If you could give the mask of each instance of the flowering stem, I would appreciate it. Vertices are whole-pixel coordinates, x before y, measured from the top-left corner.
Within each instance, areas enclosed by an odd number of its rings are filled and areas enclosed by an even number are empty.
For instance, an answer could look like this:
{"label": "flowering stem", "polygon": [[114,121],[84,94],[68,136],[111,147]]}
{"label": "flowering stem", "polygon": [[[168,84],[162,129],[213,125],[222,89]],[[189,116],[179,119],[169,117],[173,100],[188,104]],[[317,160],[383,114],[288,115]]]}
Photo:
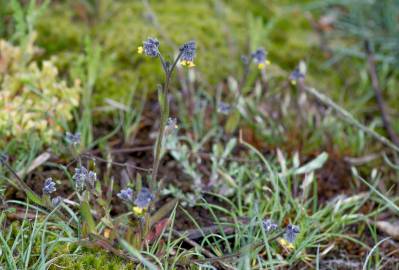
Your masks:
{"label": "flowering stem", "polygon": [[243,63],[244,71],[243,75],[240,82],[239,83],[236,96],[234,102],[234,108],[237,108],[237,106],[239,102],[239,100],[242,95],[242,91],[245,86],[247,82],[250,71],[250,66],[252,62],[253,58],[250,55],[247,61],[248,62]]}
{"label": "flowering stem", "polygon": [[161,110],[161,115],[160,128],[156,142],[156,147],[154,155],[154,160],[151,181],[152,185],[152,189],[155,190],[157,185],[155,185],[161,157],[162,147],[162,143],[165,131],[167,120],[169,116],[169,101],[168,103],[169,86],[172,73],[178,62],[182,54],[182,50],[176,58],[172,65],[169,67],[164,60],[160,53],[159,56],[166,76],[165,83],[163,87],[163,104],[160,104]]}

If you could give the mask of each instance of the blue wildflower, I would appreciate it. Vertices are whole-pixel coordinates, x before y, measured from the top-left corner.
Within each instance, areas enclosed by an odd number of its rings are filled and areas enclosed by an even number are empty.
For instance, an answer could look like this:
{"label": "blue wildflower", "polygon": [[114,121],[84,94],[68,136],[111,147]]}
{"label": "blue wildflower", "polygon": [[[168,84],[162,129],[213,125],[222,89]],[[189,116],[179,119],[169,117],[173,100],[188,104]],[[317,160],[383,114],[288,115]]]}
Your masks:
{"label": "blue wildflower", "polygon": [[148,188],[142,188],[140,192],[138,193],[137,197],[134,201],[134,203],[137,207],[142,208],[146,208],[155,197],[154,196],[149,190]]}
{"label": "blue wildflower", "polygon": [[258,48],[255,52],[251,54],[252,57],[254,61],[258,66],[259,69],[263,69],[266,65],[270,64],[270,63],[266,58],[267,53],[264,48]]}
{"label": "blue wildflower", "polygon": [[53,198],[52,199],[51,201],[53,206],[55,207],[59,205],[62,201],[62,197],[58,196],[57,196]]}
{"label": "blue wildflower", "polygon": [[293,243],[295,240],[297,236],[300,232],[300,230],[298,226],[290,224],[288,224],[284,234],[284,238],[290,243]]}
{"label": "blue wildflower", "polygon": [[116,195],[122,200],[128,202],[132,202],[133,198],[133,192],[131,188],[125,188],[127,189],[123,189]]}
{"label": "blue wildflower", "polygon": [[93,171],[89,171],[86,178],[86,183],[90,184],[89,185],[93,187],[97,179],[97,176],[95,172]]}
{"label": "blue wildflower", "polygon": [[305,79],[306,71],[306,65],[304,61],[301,61],[298,66],[298,67],[294,69],[294,71],[290,74],[289,79],[294,86],[299,80],[303,80]]}
{"label": "blue wildflower", "polygon": [[143,46],[138,47],[138,53],[141,54],[144,52],[145,55],[152,57],[157,57],[159,54],[159,45],[160,45],[158,40],[154,38],[148,38],[147,40],[143,42]]}
{"label": "blue wildflower", "polygon": [[80,144],[81,138],[81,134],[78,132],[74,134],[70,133],[71,132],[66,132],[65,139],[66,140],[68,144],[76,145]]}
{"label": "blue wildflower", "polygon": [[88,171],[85,167],[81,166],[76,168],[75,169],[75,173],[72,177],[75,182],[75,185],[78,190],[83,190],[85,186],[86,179],[88,172]]}
{"label": "blue wildflower", "polygon": [[166,125],[165,129],[165,133],[166,135],[174,133],[178,128],[177,121],[177,119],[175,118],[169,118]]}
{"label": "blue wildflower", "polygon": [[262,221],[262,225],[264,230],[266,231],[264,232],[269,232],[277,229],[277,224],[273,223],[270,219],[266,219]]}
{"label": "blue wildflower", "polygon": [[247,56],[243,55],[242,54],[241,59],[242,63],[245,65],[247,65],[249,62],[249,58]]}
{"label": "blue wildflower", "polygon": [[53,182],[52,178],[47,178],[44,183],[43,189],[43,193],[46,194],[50,194],[56,191],[55,185],[56,185],[54,181]]}
{"label": "blue wildflower", "polygon": [[218,110],[217,110],[218,112],[226,115],[229,114],[230,110],[231,110],[231,106],[228,104],[224,102],[220,102],[218,106]]}
{"label": "blue wildflower", "polygon": [[182,66],[193,67],[195,66],[194,62],[194,58],[196,53],[196,42],[194,41],[189,41],[181,46],[180,48],[181,54],[180,62]]}
{"label": "blue wildflower", "polygon": [[95,172],[90,170],[90,171],[85,168],[86,167],[81,166],[76,168],[75,169],[75,173],[72,178],[75,182],[76,188],[79,190],[83,190],[86,185],[93,187],[96,180],[97,180],[97,176]]}

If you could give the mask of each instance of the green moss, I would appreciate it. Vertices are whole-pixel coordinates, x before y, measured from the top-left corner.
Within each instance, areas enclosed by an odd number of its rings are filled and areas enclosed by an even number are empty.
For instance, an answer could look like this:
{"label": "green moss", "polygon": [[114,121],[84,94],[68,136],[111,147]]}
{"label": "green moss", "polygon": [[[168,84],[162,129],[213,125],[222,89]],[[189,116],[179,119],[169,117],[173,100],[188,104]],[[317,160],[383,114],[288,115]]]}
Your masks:
{"label": "green moss", "polygon": [[[198,43],[198,56],[196,60],[196,69],[201,75],[201,82],[206,85],[214,85],[230,75],[238,75],[241,71],[239,57],[248,51],[250,35],[257,34],[250,32],[248,21],[250,11],[260,15],[264,27],[266,27],[268,20],[281,11],[266,5],[261,1],[229,1],[224,4],[213,1],[178,1],[174,0],[160,1],[152,1],[151,6],[157,16],[157,20],[162,29],[162,34],[146,18],[146,10],[141,1],[114,1],[106,0],[100,2],[97,15],[93,18],[93,22],[87,23],[87,19],[80,19],[74,11],[72,1],[61,4],[54,4],[45,16],[38,22],[39,44],[49,53],[58,55],[61,61],[67,69],[68,61],[74,58],[69,55],[81,52],[83,36],[92,36],[103,48],[103,67],[97,83],[95,93],[97,101],[101,103],[104,97],[120,99],[129,90],[131,85],[135,80],[139,80],[139,88],[145,87],[153,91],[162,76],[159,61],[137,55],[136,49],[147,36],[154,36],[160,39],[162,52],[167,55],[176,50],[178,45],[190,39],[195,39]],[[259,37],[256,46],[265,46],[270,51],[273,58],[291,68],[305,55],[309,47],[308,41],[302,37],[308,35],[310,27],[304,25],[306,20],[302,15],[294,18],[289,17],[278,20],[269,37]]]}
{"label": "green moss", "polygon": [[65,269],[78,270],[120,270],[135,269],[133,263],[124,260],[111,254],[105,252],[101,250],[95,249],[84,249],[76,255],[67,255],[57,260],[56,263],[49,268],[51,270],[59,269],[58,266],[65,267]]}

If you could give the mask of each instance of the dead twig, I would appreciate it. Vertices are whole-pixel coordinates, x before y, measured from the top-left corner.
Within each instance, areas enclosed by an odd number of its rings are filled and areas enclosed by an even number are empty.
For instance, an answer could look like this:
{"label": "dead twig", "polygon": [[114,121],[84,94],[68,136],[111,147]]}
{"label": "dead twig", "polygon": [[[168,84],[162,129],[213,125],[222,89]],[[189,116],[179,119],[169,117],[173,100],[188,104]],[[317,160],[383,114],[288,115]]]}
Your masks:
{"label": "dead twig", "polygon": [[323,94],[314,88],[305,86],[303,80],[299,80],[297,84],[302,84],[303,89],[309,94],[316,98],[320,102],[324,104],[334,110],[343,120],[352,125],[358,128],[381,143],[395,151],[399,153],[399,146],[395,144],[390,140],[364,125],[354,118],[354,116],[334,102],[331,98]]}
{"label": "dead twig", "polygon": [[383,99],[382,92],[379,82],[376,68],[375,59],[374,55],[371,49],[369,41],[365,40],[365,50],[367,58],[367,61],[369,69],[369,74],[371,79],[372,87],[374,91],[377,102],[381,115],[382,122],[384,127],[387,132],[389,137],[396,146],[399,146],[399,137],[395,133],[392,127],[387,111],[385,103]]}
{"label": "dead twig", "polygon": [[[121,163],[113,161],[111,161],[101,158],[100,157],[86,154],[82,154],[81,157],[83,158],[90,159],[94,159],[97,161],[105,163],[108,163],[116,166],[125,167],[131,168],[143,171],[150,172],[153,170],[149,168],[145,168],[133,165],[126,163]],[[74,160],[69,163],[68,163],[67,167],[71,166],[72,164],[76,162],[77,159],[74,159]]]}

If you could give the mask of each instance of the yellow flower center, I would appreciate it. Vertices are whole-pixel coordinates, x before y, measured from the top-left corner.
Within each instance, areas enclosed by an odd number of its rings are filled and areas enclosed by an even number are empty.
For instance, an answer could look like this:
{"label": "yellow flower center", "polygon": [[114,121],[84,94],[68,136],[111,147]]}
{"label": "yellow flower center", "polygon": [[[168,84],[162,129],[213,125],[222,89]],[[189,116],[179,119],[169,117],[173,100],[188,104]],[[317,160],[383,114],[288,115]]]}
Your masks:
{"label": "yellow flower center", "polygon": [[269,60],[265,60],[265,62],[261,63],[258,64],[258,69],[262,69],[266,67],[266,66],[271,64]]}
{"label": "yellow flower center", "polygon": [[282,238],[278,238],[277,242],[278,240],[278,242],[281,246],[289,251],[291,251],[295,248],[293,244],[288,242],[286,239]]}
{"label": "yellow flower center", "polygon": [[145,209],[143,208],[139,208],[141,207],[134,206],[132,209],[133,213],[139,216],[143,214]]}
{"label": "yellow flower center", "polygon": [[196,66],[195,65],[193,61],[182,60],[181,62],[180,60],[181,65],[184,66],[191,68]]}

